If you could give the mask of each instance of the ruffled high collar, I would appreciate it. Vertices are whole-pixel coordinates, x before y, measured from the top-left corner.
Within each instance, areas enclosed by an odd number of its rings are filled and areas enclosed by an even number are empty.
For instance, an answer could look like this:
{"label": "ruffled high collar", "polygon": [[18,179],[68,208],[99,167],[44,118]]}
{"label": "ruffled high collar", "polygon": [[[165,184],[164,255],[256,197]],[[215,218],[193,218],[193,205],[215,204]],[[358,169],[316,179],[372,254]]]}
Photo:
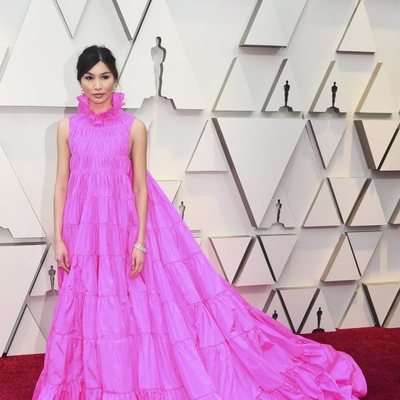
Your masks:
{"label": "ruffled high collar", "polygon": [[103,121],[114,117],[118,115],[122,110],[122,106],[125,104],[124,99],[124,92],[113,92],[111,101],[112,107],[104,111],[97,113],[90,109],[89,104],[89,99],[84,93],[76,97],[78,101],[78,112],[83,115],[92,122],[96,125],[102,125]]}

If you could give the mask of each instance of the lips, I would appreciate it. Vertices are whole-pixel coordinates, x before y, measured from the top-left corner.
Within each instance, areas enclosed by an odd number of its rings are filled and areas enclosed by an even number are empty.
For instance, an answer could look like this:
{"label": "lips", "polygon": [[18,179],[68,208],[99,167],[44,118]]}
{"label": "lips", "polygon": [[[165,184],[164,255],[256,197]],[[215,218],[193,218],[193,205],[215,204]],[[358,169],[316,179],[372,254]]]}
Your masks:
{"label": "lips", "polygon": [[103,93],[99,93],[101,94],[96,93],[95,95],[94,93],[94,96],[99,98],[103,96],[105,94]]}

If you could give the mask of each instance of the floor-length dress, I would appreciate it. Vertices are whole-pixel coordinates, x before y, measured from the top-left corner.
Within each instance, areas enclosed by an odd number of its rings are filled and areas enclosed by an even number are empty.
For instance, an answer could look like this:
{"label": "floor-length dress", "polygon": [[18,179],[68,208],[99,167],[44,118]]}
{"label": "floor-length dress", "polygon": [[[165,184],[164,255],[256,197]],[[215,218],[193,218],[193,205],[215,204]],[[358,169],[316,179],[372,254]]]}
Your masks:
{"label": "floor-length dress", "polygon": [[132,185],[133,169],[129,154],[129,132],[135,116],[123,110],[124,93],[113,92],[111,109],[98,113],[92,112],[85,94],[78,96],[78,111],[69,117],[70,174],[63,217],[62,236],[67,248],[71,264],[70,273],[58,268],[59,292],[47,345],[44,366],[36,385],[33,400],[293,400],[317,399],[323,400],[356,399],[366,394],[366,383],[360,368],[349,355],[297,335],[261,311],[253,307],[242,298],[237,290],[218,274],[198,245],[187,225],[147,170],[148,206],[146,237],[147,252],[142,272],[135,278],[130,278],[131,252],[138,230],[138,219]]}

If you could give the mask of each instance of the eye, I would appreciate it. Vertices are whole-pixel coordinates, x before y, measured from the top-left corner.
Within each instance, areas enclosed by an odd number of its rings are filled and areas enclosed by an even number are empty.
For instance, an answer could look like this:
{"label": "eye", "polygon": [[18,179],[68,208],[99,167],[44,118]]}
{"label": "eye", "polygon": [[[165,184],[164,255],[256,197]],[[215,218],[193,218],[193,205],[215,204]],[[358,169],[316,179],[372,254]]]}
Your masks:
{"label": "eye", "polygon": [[110,78],[110,75],[105,75],[102,77],[106,80]]}
{"label": "eye", "polygon": [[85,76],[85,80],[91,80],[92,79],[91,76]]}

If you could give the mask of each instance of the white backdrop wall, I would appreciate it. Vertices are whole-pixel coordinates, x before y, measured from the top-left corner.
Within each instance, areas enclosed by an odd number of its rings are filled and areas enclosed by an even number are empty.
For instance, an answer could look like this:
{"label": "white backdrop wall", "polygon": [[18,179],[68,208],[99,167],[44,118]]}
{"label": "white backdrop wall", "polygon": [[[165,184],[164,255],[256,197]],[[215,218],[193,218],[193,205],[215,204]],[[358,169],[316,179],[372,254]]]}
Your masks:
{"label": "white backdrop wall", "polygon": [[[119,89],[126,93],[126,109],[144,121],[149,131],[148,167],[177,208],[182,200],[186,206],[185,220],[218,272],[230,281],[250,303],[272,315],[275,310],[279,321],[298,332],[311,332],[317,325],[316,310],[323,309],[321,325],[325,330],[378,325],[389,327],[400,326],[400,271],[399,258],[400,140],[398,133],[400,102],[400,53],[395,49],[400,40],[400,3],[395,0],[204,0],[200,2],[175,0],[129,1],[88,0],[84,2],[53,0],[0,1],[0,313],[1,317],[0,348],[9,354],[43,352],[56,296],[50,289],[49,268],[55,265],[51,244],[53,232],[53,196],[56,162],[56,126],[59,119],[76,111],[76,96],[80,94],[74,68],[78,54],[89,44],[107,45],[115,54],[121,74]],[[166,52],[161,99],[155,96],[153,64],[149,53],[159,35]],[[283,102],[283,83],[290,80],[289,102],[295,112],[279,112]],[[324,112],[331,104],[331,86],[335,80],[338,87],[337,102],[340,113]],[[278,199],[282,205],[277,223]]]}

